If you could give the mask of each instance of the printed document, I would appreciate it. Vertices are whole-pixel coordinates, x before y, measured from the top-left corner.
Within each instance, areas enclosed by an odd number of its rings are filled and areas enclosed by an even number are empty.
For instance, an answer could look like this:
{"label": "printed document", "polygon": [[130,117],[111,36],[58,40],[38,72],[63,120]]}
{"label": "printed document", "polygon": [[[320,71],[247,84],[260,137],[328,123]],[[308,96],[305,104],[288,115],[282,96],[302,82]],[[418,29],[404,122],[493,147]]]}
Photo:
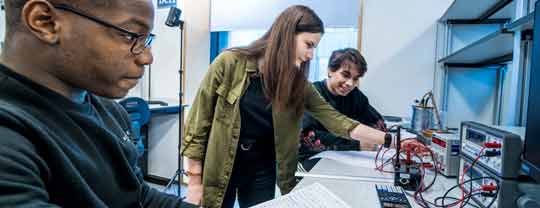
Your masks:
{"label": "printed document", "polygon": [[253,208],[351,208],[351,207],[329,190],[325,187],[319,183],[314,183],[301,189],[288,194],[273,200],[254,206]]}

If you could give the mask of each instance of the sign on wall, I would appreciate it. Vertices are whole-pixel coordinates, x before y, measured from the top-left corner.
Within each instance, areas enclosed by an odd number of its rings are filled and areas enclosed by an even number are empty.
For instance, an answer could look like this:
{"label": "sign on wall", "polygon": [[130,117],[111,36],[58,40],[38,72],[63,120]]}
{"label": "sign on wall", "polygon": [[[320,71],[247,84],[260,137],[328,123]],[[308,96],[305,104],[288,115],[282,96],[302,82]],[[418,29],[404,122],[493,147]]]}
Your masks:
{"label": "sign on wall", "polygon": [[158,9],[164,8],[175,7],[177,6],[177,1],[175,0],[157,0]]}

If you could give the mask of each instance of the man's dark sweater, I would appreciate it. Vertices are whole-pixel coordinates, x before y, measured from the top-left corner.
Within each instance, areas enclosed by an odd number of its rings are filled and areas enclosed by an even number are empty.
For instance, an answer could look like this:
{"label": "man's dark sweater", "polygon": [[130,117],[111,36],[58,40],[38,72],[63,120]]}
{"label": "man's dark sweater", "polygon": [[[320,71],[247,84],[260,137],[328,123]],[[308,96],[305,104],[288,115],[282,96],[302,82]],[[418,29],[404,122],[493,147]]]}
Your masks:
{"label": "man's dark sweater", "polygon": [[[345,96],[333,95],[328,89],[326,85],[326,80],[314,82],[313,85],[325,100],[338,111],[343,114],[368,126],[374,126],[378,121],[383,119],[381,115],[370,105],[367,97],[357,88],[353,89],[350,93]],[[331,133],[320,123],[308,113],[306,113],[303,122],[303,135],[312,130],[315,134],[315,139],[320,141],[320,143],[325,147],[319,148],[310,146],[303,142],[300,151],[300,162],[323,150],[359,150],[359,142],[354,140],[345,139],[337,136]]]}
{"label": "man's dark sweater", "polygon": [[168,207],[179,207],[181,202],[177,197],[165,194],[149,187],[142,179],[140,169],[136,166],[137,152],[131,141],[130,124],[126,113],[116,102],[88,94],[84,103],[78,104],[0,65],[0,207]]}

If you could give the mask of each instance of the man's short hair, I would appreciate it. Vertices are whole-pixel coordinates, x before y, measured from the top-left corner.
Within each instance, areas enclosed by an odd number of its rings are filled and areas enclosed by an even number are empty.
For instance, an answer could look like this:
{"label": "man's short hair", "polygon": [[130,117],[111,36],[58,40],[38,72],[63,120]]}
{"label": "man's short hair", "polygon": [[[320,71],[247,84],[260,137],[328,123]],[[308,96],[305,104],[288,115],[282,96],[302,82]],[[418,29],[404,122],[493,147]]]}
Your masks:
{"label": "man's short hair", "polygon": [[[24,6],[29,0],[5,0],[5,11],[7,32],[9,33],[15,31],[20,25],[21,15],[21,11]],[[104,7],[108,7],[113,0],[48,0],[49,2],[54,3],[61,3],[68,4],[75,7],[79,8],[88,9],[92,8],[92,9]],[[7,34],[5,35],[11,35]]]}
{"label": "man's short hair", "polygon": [[24,5],[27,1],[28,0],[5,0],[5,7],[6,25],[8,28],[12,26],[18,26],[18,25],[20,21],[20,16],[21,10]]}
{"label": "man's short hair", "polygon": [[367,72],[367,62],[357,49],[351,48],[343,48],[345,49],[341,49],[333,51],[330,57],[328,64],[328,68],[333,72],[337,71],[337,70],[343,66],[350,65],[354,65],[358,71],[361,77]]}

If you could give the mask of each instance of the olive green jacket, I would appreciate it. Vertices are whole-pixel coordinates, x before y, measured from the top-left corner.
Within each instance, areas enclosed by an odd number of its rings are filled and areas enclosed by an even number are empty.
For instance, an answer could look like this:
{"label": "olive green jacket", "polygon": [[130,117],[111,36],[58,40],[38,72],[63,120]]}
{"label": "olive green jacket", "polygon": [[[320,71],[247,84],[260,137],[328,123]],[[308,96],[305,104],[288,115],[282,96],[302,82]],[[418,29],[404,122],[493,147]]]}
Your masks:
{"label": "olive green jacket", "polygon": [[[181,150],[182,155],[191,159],[203,161],[203,181],[204,195],[202,201],[203,207],[221,207],[228,182],[231,176],[235,154],[238,147],[241,124],[240,120],[239,99],[243,94],[250,83],[249,76],[257,71],[257,65],[255,60],[249,60],[236,52],[226,51],[219,55],[211,65],[200,86],[186,122],[186,127]],[[275,149],[277,165],[277,183],[283,195],[290,192],[295,184],[294,174],[296,170],[298,153],[299,141],[298,137],[300,132],[302,116],[292,110],[282,112],[272,111],[273,118]],[[326,103],[311,84],[306,86],[305,93],[305,110],[309,112],[331,132],[345,138],[349,138],[349,133],[359,123],[339,113]]]}

